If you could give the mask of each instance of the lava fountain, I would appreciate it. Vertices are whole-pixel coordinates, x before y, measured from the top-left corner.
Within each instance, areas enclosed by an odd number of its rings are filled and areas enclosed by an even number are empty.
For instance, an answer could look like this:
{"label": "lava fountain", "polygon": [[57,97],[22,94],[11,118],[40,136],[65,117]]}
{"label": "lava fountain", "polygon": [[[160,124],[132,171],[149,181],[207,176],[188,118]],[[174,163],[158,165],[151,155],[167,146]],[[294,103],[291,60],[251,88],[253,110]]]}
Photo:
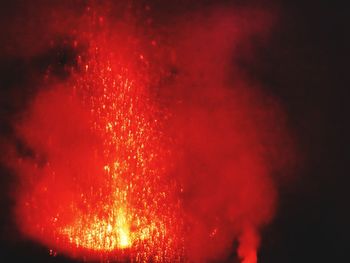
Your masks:
{"label": "lava fountain", "polygon": [[[75,29],[70,32],[72,36],[66,43],[78,52],[73,66],[68,67],[69,77],[63,81],[56,81],[49,67],[46,72],[44,84],[15,125],[18,138],[30,149],[27,154],[17,153],[11,165],[20,178],[15,215],[21,232],[27,237],[43,244],[53,250],[77,259],[149,262],[203,262],[213,260],[224,260],[232,254],[234,241],[238,241],[237,256],[245,263],[256,263],[259,243],[259,231],[273,216],[277,193],[272,175],[286,161],[282,155],[286,151],[283,116],[277,103],[260,92],[250,88],[239,69],[229,63],[228,54],[234,54],[237,43],[263,30],[253,22],[242,27],[246,11],[239,15],[220,11],[213,14],[210,19],[198,16],[193,24],[184,26],[185,18],[174,29],[173,43],[162,46],[157,41],[139,33],[126,22],[117,21],[89,6]],[[227,81],[228,67],[235,77]],[[171,67],[179,69],[175,75]]]}

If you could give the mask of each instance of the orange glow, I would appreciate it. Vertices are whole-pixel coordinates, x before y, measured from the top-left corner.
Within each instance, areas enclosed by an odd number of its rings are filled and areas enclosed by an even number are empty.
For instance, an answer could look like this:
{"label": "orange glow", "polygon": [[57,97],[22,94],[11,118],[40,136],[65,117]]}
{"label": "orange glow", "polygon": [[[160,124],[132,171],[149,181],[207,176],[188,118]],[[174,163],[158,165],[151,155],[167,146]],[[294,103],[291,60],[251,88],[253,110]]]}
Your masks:
{"label": "orange glow", "polygon": [[[61,233],[69,238],[70,242],[74,243],[77,247],[81,247],[94,250],[99,250],[112,251],[116,249],[123,249],[128,248],[132,246],[132,241],[131,239],[129,225],[128,225],[125,212],[120,208],[115,218],[109,218],[109,222],[95,218],[93,219],[96,221],[88,222],[88,224],[83,225],[81,221],[78,220],[73,226],[69,226],[62,229]],[[117,220],[114,222],[112,221]]]}
{"label": "orange glow", "polygon": [[[167,171],[169,164],[163,160],[169,157],[169,145],[159,126],[159,115],[156,105],[152,104],[147,86],[147,75],[140,76],[127,53],[123,56],[115,53],[109,46],[114,41],[101,34],[96,34],[100,37],[91,40],[89,49],[84,58],[78,57],[79,70],[64,87],[57,87],[37,99],[38,112],[50,112],[57,117],[47,119],[47,134],[41,136],[49,140],[45,146],[51,154],[50,160],[41,171],[43,180],[37,189],[22,198],[29,200],[21,212],[30,214],[37,213],[37,218],[29,218],[33,223],[28,232],[34,235],[40,235],[40,239],[57,249],[64,250],[74,257],[82,255],[106,259],[118,259],[125,256],[136,261],[168,261],[172,258],[181,258],[183,247],[179,232],[182,224],[175,206],[179,203],[176,194],[176,185],[170,181],[166,182],[162,179]],[[63,120],[63,127],[67,126],[67,121],[72,120],[66,135],[64,131],[56,134],[52,129],[58,118]],[[62,159],[62,144],[66,138],[61,136],[69,136],[70,151]],[[59,185],[54,174],[58,174],[66,179],[63,185]],[[55,113],[57,106],[50,102],[51,97],[63,110]],[[87,145],[82,152],[80,148],[80,143]],[[139,56],[136,56],[134,65],[138,63]],[[36,209],[41,202],[41,210]]]}

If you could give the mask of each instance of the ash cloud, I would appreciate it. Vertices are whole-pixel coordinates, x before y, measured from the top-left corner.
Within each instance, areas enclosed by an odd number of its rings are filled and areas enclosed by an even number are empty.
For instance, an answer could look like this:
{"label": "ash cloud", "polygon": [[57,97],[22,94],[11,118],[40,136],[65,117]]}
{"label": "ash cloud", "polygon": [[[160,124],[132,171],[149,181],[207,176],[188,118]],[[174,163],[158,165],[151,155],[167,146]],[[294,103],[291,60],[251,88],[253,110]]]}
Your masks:
{"label": "ash cloud", "polygon": [[[254,56],[254,40],[259,39],[266,40],[271,29],[273,18],[268,12],[249,8],[237,9],[211,9],[190,14],[177,24],[173,39],[172,60],[178,70],[167,96],[173,99],[173,104],[170,106],[173,116],[169,130],[179,137],[178,151],[180,154],[175,174],[184,187],[182,195],[188,233],[186,247],[190,261],[200,262],[211,260],[226,260],[232,252],[233,241],[238,241],[237,256],[245,263],[256,262],[260,238],[259,231],[273,218],[278,197],[276,186],[278,179],[275,175],[291,160],[291,150],[282,110],[277,100],[264,93],[263,87],[241,68],[238,60],[248,56]],[[249,45],[245,55],[241,53],[243,45]]]}

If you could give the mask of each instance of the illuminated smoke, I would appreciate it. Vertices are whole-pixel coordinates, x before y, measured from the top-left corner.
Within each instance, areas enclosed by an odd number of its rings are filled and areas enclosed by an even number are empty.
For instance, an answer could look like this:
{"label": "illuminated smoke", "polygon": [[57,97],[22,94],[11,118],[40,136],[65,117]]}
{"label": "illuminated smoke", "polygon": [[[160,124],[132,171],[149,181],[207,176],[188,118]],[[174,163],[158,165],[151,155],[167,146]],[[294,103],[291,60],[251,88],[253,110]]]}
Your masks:
{"label": "illuminated smoke", "polygon": [[40,90],[16,126],[17,135],[34,154],[27,156],[18,155],[12,163],[21,180],[18,192],[16,214],[19,227],[25,236],[40,242],[54,250],[72,257],[85,259],[151,261],[160,262],[225,260],[232,254],[234,241],[238,241],[237,255],[243,263],[256,263],[260,239],[259,230],[273,218],[277,194],[273,174],[283,166],[289,150],[285,140],[283,117],[277,102],[265,95],[255,83],[249,79],[235,62],[240,45],[247,44],[252,36],[266,36],[270,23],[269,16],[256,10],[215,11],[206,17],[200,14],[191,14],[191,23],[184,17],[175,25],[166,29],[173,34],[169,37],[160,26],[150,33],[149,26],[142,33],[131,20],[112,20],[107,8],[102,14],[99,9],[88,7],[84,15],[74,20],[78,27],[71,31],[72,39],[66,41],[77,53],[75,66],[68,67],[69,77],[62,82],[55,82],[52,70],[46,73],[47,85]]}

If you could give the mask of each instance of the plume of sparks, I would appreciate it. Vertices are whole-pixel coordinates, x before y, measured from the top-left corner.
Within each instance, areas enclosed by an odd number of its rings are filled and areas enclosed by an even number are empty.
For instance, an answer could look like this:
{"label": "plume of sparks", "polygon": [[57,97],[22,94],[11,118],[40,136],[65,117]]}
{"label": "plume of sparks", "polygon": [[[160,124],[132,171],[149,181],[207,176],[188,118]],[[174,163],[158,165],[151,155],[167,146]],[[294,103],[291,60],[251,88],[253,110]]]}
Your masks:
{"label": "plume of sparks", "polygon": [[[100,170],[103,183],[99,188],[91,187],[90,193],[82,193],[80,202],[87,205],[87,210],[81,209],[72,204],[75,217],[72,223],[58,228],[57,234],[65,237],[78,248],[107,252],[119,251],[129,249],[137,261],[153,260],[162,262],[181,257],[181,250],[171,237],[177,235],[173,232],[181,225],[175,213],[175,207],[168,206],[172,203],[166,200],[171,197],[171,186],[160,181],[167,168],[162,159],[168,154],[162,143],[163,137],[158,126],[155,107],[151,105],[146,87],[140,82],[135,81],[132,71],[114,58],[112,53],[101,52],[98,46],[93,46],[90,50],[90,60],[81,66],[85,72],[76,79],[72,95],[82,97],[84,106],[90,109],[92,129],[103,140],[103,150],[97,154],[102,156],[104,162]],[[88,204],[92,199],[97,200],[92,205]]]}
{"label": "plume of sparks", "polygon": [[[73,256],[89,256],[107,260],[112,259],[117,260],[125,258],[139,262],[152,261],[156,262],[177,261],[183,257],[183,247],[179,232],[182,224],[177,214],[179,203],[175,191],[175,184],[164,180],[169,165],[163,160],[169,157],[170,151],[167,146],[167,140],[160,128],[158,119],[161,115],[151,100],[145,76],[133,69],[132,64],[112,52],[102,35],[90,40],[90,46],[84,58],[78,57],[78,72],[73,73],[71,80],[64,87],[68,102],[78,105],[84,113],[84,121],[89,123],[87,133],[92,134],[96,141],[86,142],[93,156],[74,165],[82,166],[92,160],[96,169],[92,171],[84,167],[79,171],[70,175],[60,174],[61,178],[72,177],[66,180],[72,180],[74,189],[68,204],[56,205],[50,204],[52,215],[45,224],[45,219],[41,219],[41,223],[36,224],[36,231],[42,232],[42,238],[51,244],[54,249],[59,247]],[[43,171],[49,179],[40,184],[45,199],[52,200],[60,196],[51,196],[50,189],[55,182],[55,174],[62,172],[55,162],[48,160]],[[24,203],[26,208],[35,211],[38,202],[36,193]],[[68,165],[76,160],[67,160]],[[85,154],[77,152],[77,156]]]}

